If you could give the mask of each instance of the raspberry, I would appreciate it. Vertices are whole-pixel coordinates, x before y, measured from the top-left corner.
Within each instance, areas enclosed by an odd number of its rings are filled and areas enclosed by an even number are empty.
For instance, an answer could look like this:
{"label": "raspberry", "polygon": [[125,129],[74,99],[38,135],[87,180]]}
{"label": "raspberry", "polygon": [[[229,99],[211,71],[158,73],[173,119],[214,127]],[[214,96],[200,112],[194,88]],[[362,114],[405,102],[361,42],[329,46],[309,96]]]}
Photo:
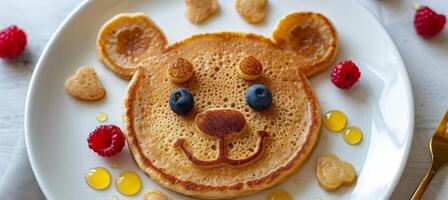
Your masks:
{"label": "raspberry", "polygon": [[331,74],[331,80],[334,85],[341,89],[348,89],[352,87],[359,79],[361,75],[361,74],[357,66],[350,60],[346,60],[336,64],[333,68]]}
{"label": "raspberry", "polygon": [[87,140],[89,148],[101,156],[106,157],[112,156],[120,152],[123,148],[125,144],[125,139],[122,132],[120,128],[114,125],[100,125],[95,130],[90,133]]}
{"label": "raspberry", "polygon": [[0,31],[0,58],[6,59],[10,59],[15,57],[22,53],[27,43],[26,35],[23,30],[20,29],[13,25],[7,28]]}
{"label": "raspberry", "polygon": [[422,36],[426,38],[433,36],[437,34],[442,31],[446,22],[446,18],[444,15],[440,15],[438,14],[430,8],[426,6],[420,6],[416,11],[416,13],[414,19],[414,26],[417,33]]}

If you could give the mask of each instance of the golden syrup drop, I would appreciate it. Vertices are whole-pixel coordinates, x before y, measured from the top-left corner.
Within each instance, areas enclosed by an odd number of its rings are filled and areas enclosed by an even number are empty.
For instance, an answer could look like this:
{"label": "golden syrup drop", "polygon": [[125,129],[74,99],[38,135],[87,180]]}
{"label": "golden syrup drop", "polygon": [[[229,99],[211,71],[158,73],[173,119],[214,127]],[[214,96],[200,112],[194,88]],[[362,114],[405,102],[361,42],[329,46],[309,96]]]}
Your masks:
{"label": "golden syrup drop", "polygon": [[88,170],[85,176],[86,183],[92,188],[98,190],[102,190],[106,188],[110,185],[111,179],[111,177],[109,173],[105,168],[101,167],[97,167]]}
{"label": "golden syrup drop", "polygon": [[266,199],[267,200],[292,200],[292,198],[290,194],[286,191],[281,189],[276,189],[269,193]]}
{"label": "golden syrup drop", "polygon": [[362,138],[362,131],[357,127],[352,126],[352,127],[347,128],[343,135],[345,141],[349,144],[356,144],[360,142]]}
{"label": "golden syrup drop", "polygon": [[115,183],[117,189],[121,194],[129,196],[136,194],[141,188],[142,183],[139,177],[135,172],[129,171],[124,171],[118,176]]}
{"label": "golden syrup drop", "polygon": [[106,121],[107,119],[107,115],[103,112],[99,112],[96,117],[97,121],[102,122]]}
{"label": "golden syrup drop", "polygon": [[414,3],[413,6],[414,10],[416,10],[420,8],[421,6],[422,5],[418,3]]}
{"label": "golden syrup drop", "polygon": [[331,131],[336,132],[340,131],[345,128],[347,121],[347,119],[344,113],[338,110],[332,110],[323,115],[323,124],[327,129]]}

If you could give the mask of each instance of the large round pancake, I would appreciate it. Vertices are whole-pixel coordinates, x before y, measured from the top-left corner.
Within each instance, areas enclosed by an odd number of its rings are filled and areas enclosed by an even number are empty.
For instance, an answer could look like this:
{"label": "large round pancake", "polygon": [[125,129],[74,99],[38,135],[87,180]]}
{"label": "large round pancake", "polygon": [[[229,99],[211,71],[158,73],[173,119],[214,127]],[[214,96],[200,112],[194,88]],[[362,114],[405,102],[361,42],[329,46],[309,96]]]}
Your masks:
{"label": "large round pancake", "polygon": [[[125,135],[130,149],[136,162],[153,180],[170,189],[184,194],[202,198],[216,199],[237,197],[255,192],[276,184],[295,171],[305,162],[317,142],[320,128],[320,118],[318,101],[307,79],[299,70],[294,55],[280,49],[270,40],[259,35],[236,33],[212,33],[196,35],[168,46],[162,55],[147,58],[140,63],[135,74],[128,87],[124,104],[124,121]],[[247,157],[254,151],[258,137],[256,131],[265,130],[270,134],[261,157],[250,165],[239,167],[224,165],[211,168],[202,168],[194,166],[181,151],[173,146],[177,138],[185,138],[187,142],[186,146],[193,152],[194,156],[203,160],[213,160],[217,155],[216,139],[204,135],[195,128],[194,118],[197,114],[208,109],[225,107],[237,109],[245,115],[249,129],[239,137],[228,141],[227,155],[234,159],[242,159]],[[245,91],[253,83],[262,83],[269,87],[273,96],[272,107],[260,112],[252,109],[245,103]],[[174,88],[187,88],[193,93],[195,101],[194,109],[186,116],[177,115],[170,110],[167,99]],[[166,68],[178,58],[188,59],[194,65],[194,75],[187,83],[176,84],[169,81]],[[245,81],[238,77],[236,67],[239,61],[247,55],[252,55],[263,64],[263,74],[260,79],[253,81]]]}

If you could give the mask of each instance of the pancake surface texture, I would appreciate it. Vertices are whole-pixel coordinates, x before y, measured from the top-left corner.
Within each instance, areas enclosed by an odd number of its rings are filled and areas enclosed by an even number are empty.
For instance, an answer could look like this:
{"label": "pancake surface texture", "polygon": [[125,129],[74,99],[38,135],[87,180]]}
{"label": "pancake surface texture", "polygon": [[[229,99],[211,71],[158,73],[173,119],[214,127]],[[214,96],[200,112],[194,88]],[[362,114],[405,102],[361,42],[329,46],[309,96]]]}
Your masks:
{"label": "pancake surface texture", "polygon": [[[213,199],[233,198],[253,193],[279,183],[286,177],[299,169],[309,156],[318,140],[320,125],[319,103],[305,75],[301,73],[300,68],[303,64],[294,52],[280,48],[275,42],[262,36],[250,34],[224,32],[195,35],[164,48],[163,53],[143,59],[136,67],[136,71],[128,87],[124,104],[124,126],[126,139],[135,160],[141,169],[146,172],[151,179],[168,188],[186,195],[202,198]],[[244,165],[234,165],[226,163],[221,165],[205,167],[193,164],[187,155],[174,144],[181,138],[185,141],[184,145],[196,159],[210,161],[217,159],[220,149],[218,138],[202,133],[195,124],[195,119],[198,114],[214,109],[231,109],[241,113],[245,117],[247,125],[242,133],[225,140],[224,148],[226,159],[242,160],[251,156],[257,151],[260,136],[259,132],[267,132],[268,136],[264,140],[260,154],[254,161]],[[246,104],[245,93],[249,86],[256,83],[265,84],[271,91],[273,99],[270,107],[262,111],[253,110]],[[178,115],[170,110],[168,99],[172,91],[178,88],[185,88],[191,91],[194,97],[194,108],[185,116]],[[170,80],[166,69],[180,58],[188,60],[193,66],[193,75],[186,83],[175,83]],[[240,78],[238,71],[239,62],[248,56],[252,56],[260,62],[263,70],[260,78],[250,81]]]}

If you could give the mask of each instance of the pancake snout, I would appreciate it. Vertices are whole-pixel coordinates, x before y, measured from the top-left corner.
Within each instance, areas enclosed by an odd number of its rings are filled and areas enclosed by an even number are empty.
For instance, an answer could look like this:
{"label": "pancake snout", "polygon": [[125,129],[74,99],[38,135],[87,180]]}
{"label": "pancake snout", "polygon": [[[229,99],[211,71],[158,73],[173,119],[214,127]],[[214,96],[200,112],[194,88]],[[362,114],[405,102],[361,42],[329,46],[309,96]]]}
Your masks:
{"label": "pancake snout", "polygon": [[196,116],[195,122],[197,127],[201,132],[205,134],[213,137],[222,138],[222,139],[231,135],[234,136],[238,135],[243,132],[246,126],[246,120],[244,116],[240,111],[233,109],[226,109],[221,108],[217,109],[211,109],[204,112],[200,113]]}
{"label": "pancake snout", "polygon": [[217,141],[218,150],[216,159],[212,160],[202,160],[197,158],[193,154],[185,145],[186,140],[183,138],[178,138],[173,147],[179,148],[194,165],[198,167],[214,167],[222,164],[226,164],[230,166],[244,166],[253,162],[259,158],[262,153],[264,148],[265,138],[269,137],[269,133],[265,131],[258,131],[257,133],[259,137],[255,151],[248,157],[241,159],[232,159],[227,157],[226,143],[225,142],[230,136],[234,137],[240,133],[244,132],[246,125],[246,120],[244,116],[240,111],[233,109],[227,109],[222,108],[218,109],[211,109],[197,115],[195,122],[198,129],[205,134],[219,139]]}

